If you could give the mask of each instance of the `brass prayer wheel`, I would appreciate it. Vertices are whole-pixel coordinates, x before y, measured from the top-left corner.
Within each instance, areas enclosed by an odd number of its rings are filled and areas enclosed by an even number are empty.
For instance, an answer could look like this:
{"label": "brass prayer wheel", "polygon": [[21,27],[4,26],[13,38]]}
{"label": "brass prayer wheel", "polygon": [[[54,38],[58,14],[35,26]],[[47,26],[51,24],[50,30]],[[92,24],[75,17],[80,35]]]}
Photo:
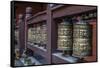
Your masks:
{"label": "brass prayer wheel", "polygon": [[32,28],[29,28],[28,31],[28,42],[32,42]]}
{"label": "brass prayer wheel", "polygon": [[36,29],[34,25],[32,29],[31,28],[32,34],[32,42],[35,43],[36,41]]}
{"label": "brass prayer wheel", "polygon": [[47,41],[47,28],[46,23],[41,23],[43,24],[34,24],[32,28],[31,26],[28,30],[28,41],[38,45],[41,46],[42,46],[42,45],[46,47]]}
{"label": "brass prayer wheel", "polygon": [[47,28],[46,23],[42,23],[41,30],[41,45],[45,48],[46,48],[47,40]]}
{"label": "brass prayer wheel", "polygon": [[82,57],[91,55],[92,41],[92,31],[91,24],[90,26],[87,22],[83,21],[79,21],[79,22],[73,24],[73,55],[75,56]]}
{"label": "brass prayer wheel", "polygon": [[64,20],[60,23],[58,23],[58,39],[57,43],[58,47],[57,49],[63,51],[63,54],[66,55],[71,55],[72,53],[72,47],[73,49],[72,42],[72,24],[69,22],[65,20]]}
{"label": "brass prayer wheel", "polygon": [[35,34],[36,42],[39,46],[41,39],[41,26],[42,25],[38,24],[36,26],[36,33]]}

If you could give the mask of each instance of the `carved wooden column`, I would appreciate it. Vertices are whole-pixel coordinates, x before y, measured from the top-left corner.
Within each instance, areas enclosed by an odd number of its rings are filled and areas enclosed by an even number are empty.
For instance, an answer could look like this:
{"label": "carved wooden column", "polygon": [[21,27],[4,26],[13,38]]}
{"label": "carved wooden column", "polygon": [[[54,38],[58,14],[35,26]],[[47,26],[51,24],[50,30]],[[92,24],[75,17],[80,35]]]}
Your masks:
{"label": "carved wooden column", "polygon": [[32,16],[32,8],[31,7],[27,7],[26,9],[25,20],[25,51],[27,48],[28,36],[28,24],[27,20]]}
{"label": "carved wooden column", "polygon": [[23,14],[19,14],[18,20],[19,19],[18,21],[19,25],[19,46],[20,54],[22,54],[25,47],[24,42],[25,38],[24,35],[25,37],[24,32],[24,18]]}

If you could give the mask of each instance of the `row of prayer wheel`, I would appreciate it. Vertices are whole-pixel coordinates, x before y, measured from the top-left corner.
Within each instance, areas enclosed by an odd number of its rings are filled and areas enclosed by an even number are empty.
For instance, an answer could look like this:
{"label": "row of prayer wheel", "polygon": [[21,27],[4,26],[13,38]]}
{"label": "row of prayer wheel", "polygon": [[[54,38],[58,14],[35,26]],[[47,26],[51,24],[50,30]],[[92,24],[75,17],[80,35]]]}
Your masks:
{"label": "row of prayer wheel", "polygon": [[80,57],[88,56],[91,55],[91,50],[92,46],[91,42],[92,44],[92,30],[91,25],[87,24],[89,23],[84,21],[75,22],[73,25],[72,23],[65,20],[62,21],[62,22],[58,24],[58,41],[57,39],[58,50],[59,50],[63,51],[63,55],[72,55]]}
{"label": "row of prayer wheel", "polygon": [[46,23],[41,23],[43,24],[34,24],[33,27],[32,27],[28,29],[28,41],[33,43],[39,45],[39,46],[46,45],[47,39],[47,34],[46,30],[47,32]]}
{"label": "row of prayer wheel", "polygon": [[[65,20],[62,21],[62,22],[58,24],[58,36],[57,45],[58,49],[57,47],[58,50],[62,50],[64,55],[68,55],[81,56],[86,56],[91,55],[92,43],[92,29],[91,24],[90,26],[87,22],[83,21],[80,21],[73,24]],[[28,33],[28,41],[33,42],[31,43],[36,43],[40,45],[40,44],[42,45],[46,45],[47,41],[47,35],[46,28],[47,30],[46,24],[39,24],[35,25],[31,28],[29,28]]]}

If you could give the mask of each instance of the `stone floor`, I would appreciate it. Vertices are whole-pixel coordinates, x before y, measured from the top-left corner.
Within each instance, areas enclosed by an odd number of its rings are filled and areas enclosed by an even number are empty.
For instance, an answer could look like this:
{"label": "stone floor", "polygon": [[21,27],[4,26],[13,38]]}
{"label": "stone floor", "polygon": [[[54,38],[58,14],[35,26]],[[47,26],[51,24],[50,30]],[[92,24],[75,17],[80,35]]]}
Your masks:
{"label": "stone floor", "polygon": [[15,66],[24,66],[24,64],[19,60],[15,60]]}
{"label": "stone floor", "polygon": [[[28,65],[24,63],[24,59],[22,58],[18,59],[20,60],[15,60],[15,66],[28,66]],[[31,59],[32,64],[29,65],[42,65],[42,63],[40,61],[33,57],[29,57],[27,58]]]}

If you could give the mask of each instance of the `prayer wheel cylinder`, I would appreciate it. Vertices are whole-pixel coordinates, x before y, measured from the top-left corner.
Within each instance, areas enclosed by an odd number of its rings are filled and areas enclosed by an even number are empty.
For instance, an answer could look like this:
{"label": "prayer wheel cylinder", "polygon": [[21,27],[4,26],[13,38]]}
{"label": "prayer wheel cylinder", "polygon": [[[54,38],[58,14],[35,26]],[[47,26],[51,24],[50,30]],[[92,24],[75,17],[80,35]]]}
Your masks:
{"label": "prayer wheel cylinder", "polygon": [[65,20],[64,20],[60,23],[58,23],[58,41],[57,42],[58,46],[58,50],[59,50],[63,51],[63,55],[71,55],[72,53],[72,47],[73,49],[72,42],[72,23],[69,22]]}
{"label": "prayer wheel cylinder", "polygon": [[42,38],[41,43],[44,48],[46,48],[47,40],[47,28],[46,23],[43,23],[41,27],[41,33],[42,37],[41,35]]}
{"label": "prayer wheel cylinder", "polygon": [[73,24],[73,55],[75,56],[82,57],[91,55],[92,41],[92,31],[91,24],[90,26],[87,22],[83,21],[79,21],[79,22]]}

